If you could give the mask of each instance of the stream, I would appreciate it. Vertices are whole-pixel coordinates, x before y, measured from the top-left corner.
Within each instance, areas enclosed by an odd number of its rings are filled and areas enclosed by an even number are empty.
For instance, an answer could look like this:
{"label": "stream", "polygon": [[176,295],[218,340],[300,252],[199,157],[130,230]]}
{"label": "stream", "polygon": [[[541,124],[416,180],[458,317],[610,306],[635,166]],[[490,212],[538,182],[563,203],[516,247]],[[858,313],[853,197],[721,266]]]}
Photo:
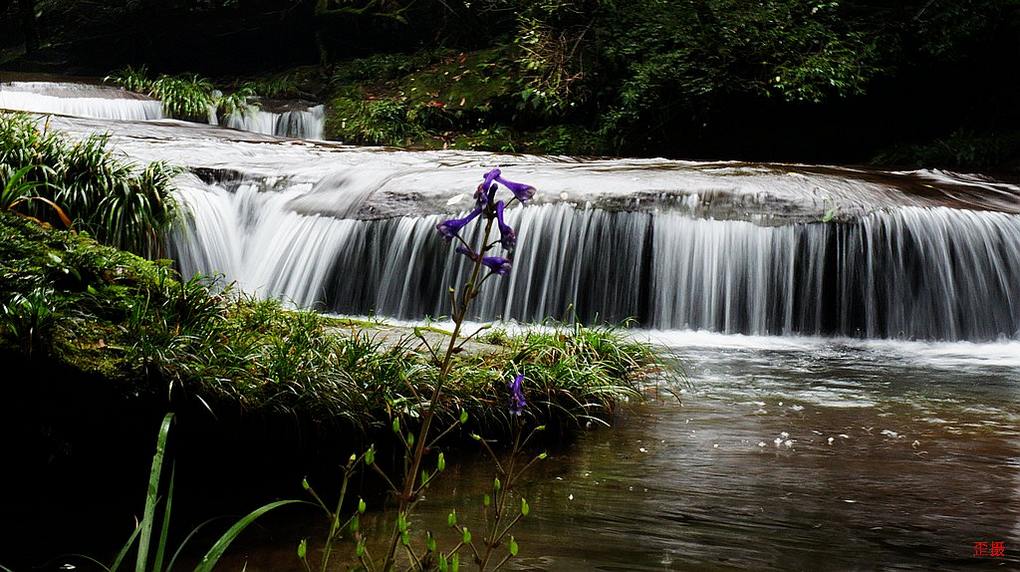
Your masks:
{"label": "stream", "polygon": [[[1012,550],[1020,538],[1020,343],[1013,341],[984,344],[865,341],[848,339],[758,337],[687,332],[635,332],[660,344],[688,373],[679,402],[666,392],[652,392],[645,403],[629,405],[613,429],[594,428],[535,468],[521,488],[534,510],[516,529],[522,552],[509,568],[517,570],[764,570],[944,569],[991,563],[973,556],[974,542],[1005,541],[1006,557],[995,563],[1018,565],[1020,560]],[[455,542],[446,529],[447,511],[456,508],[461,524],[479,519],[482,493],[491,485],[492,465],[482,456],[469,455],[465,462],[453,463],[420,507],[414,526],[436,530],[448,546]],[[301,570],[294,551],[299,539],[308,537],[312,548],[325,531],[323,523],[302,518],[277,527],[234,552],[229,565],[254,571]],[[383,542],[380,516],[363,520],[376,542]]]}
{"label": "stream", "polygon": [[[167,160],[187,167],[177,193],[188,214],[167,244],[184,274],[221,273],[244,289],[297,306],[414,321],[447,314],[445,289],[465,272],[432,229],[441,218],[465,211],[483,169],[500,165],[507,177],[533,184],[542,191],[533,206],[508,212],[522,245],[513,273],[480,299],[475,319],[535,322],[572,317],[586,321],[638,319],[634,336],[654,342],[685,374],[679,401],[666,391],[652,391],[645,402],[627,404],[611,429],[594,427],[568,446],[555,448],[521,487],[534,509],[517,530],[522,555],[510,564],[516,570],[935,569],[1020,564],[1020,187],[980,176],[939,171],[878,171],[851,167],[517,156],[469,152],[406,152],[275,137],[321,138],[322,106],[304,106],[300,115],[235,118],[224,127],[166,120],[153,102],[103,88],[11,84],[0,95],[0,105],[54,114],[49,125],[73,137],[109,132],[113,146],[134,161]],[[491,475],[485,460],[468,452],[451,466],[418,513],[417,528],[443,529],[448,509],[475,519]],[[223,567],[253,571],[302,570],[294,552],[300,538],[321,536],[323,527],[298,518],[254,534],[237,546]],[[1005,556],[975,556],[975,542],[1005,542]],[[369,513],[364,528],[379,542],[380,513]]]}

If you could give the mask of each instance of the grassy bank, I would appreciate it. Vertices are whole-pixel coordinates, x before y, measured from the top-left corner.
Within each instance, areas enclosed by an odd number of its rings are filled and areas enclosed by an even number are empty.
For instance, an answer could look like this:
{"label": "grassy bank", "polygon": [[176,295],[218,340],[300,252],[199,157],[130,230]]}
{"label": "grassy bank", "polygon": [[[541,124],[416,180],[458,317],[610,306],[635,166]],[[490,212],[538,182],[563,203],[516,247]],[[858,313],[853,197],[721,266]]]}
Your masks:
{"label": "grassy bank", "polygon": [[177,214],[177,207],[172,195],[172,180],[178,171],[164,163],[156,162],[142,167],[120,158],[108,145],[108,136],[99,134],[75,141],[47,128],[47,124],[26,114],[0,112],[0,210],[12,211],[55,226],[87,232],[101,242],[150,257],[159,255],[163,248],[163,238]]}
{"label": "grassy bank", "polygon": [[[176,411],[179,424],[173,445],[179,489],[189,493],[179,515],[185,531],[212,516],[247,511],[271,498],[301,497],[300,482],[333,483],[339,461],[375,442],[381,463],[396,466],[400,459],[390,427],[395,417],[410,431],[421,417],[422,395],[430,395],[438,370],[410,329],[295,311],[199,280],[182,281],[167,260],[151,261],[69,231],[47,229],[18,215],[0,211],[0,356],[6,368],[0,395],[0,456],[17,460],[0,477],[6,523],[19,522],[18,531],[0,539],[0,553],[11,555],[4,565],[28,568],[57,553],[113,554],[139,494],[156,421],[167,411]],[[457,359],[438,406],[437,420],[442,427],[467,412],[468,423],[445,436],[438,447],[478,450],[471,433],[499,439],[511,431],[507,379],[524,372],[528,422],[547,425],[550,444],[598,420],[609,421],[622,400],[638,396],[640,379],[655,362],[646,346],[629,342],[613,329],[572,327],[520,335],[489,331],[476,338]],[[447,335],[431,327],[426,335],[433,342]],[[367,483],[364,495],[377,495]]]}
{"label": "grassy bank", "polygon": [[[394,344],[373,333],[373,325],[285,309],[278,302],[260,300],[199,280],[182,281],[167,261],[149,261],[66,231],[46,230],[27,220],[5,213],[0,219],[0,324],[4,328],[0,351],[61,366],[85,379],[99,380],[128,395],[201,401],[214,411],[221,404],[234,404],[246,410],[297,415],[367,431],[386,423],[392,410],[415,416],[416,398],[431,385],[435,374],[411,332]],[[628,342],[612,329],[576,327],[552,333],[488,334],[483,347],[458,361],[443,407],[449,417],[465,409],[478,424],[496,426],[507,415],[505,383],[510,372],[525,372],[529,382],[528,393],[539,421],[570,425],[590,417],[608,418],[619,400],[636,394],[636,378],[652,358],[646,347]]]}

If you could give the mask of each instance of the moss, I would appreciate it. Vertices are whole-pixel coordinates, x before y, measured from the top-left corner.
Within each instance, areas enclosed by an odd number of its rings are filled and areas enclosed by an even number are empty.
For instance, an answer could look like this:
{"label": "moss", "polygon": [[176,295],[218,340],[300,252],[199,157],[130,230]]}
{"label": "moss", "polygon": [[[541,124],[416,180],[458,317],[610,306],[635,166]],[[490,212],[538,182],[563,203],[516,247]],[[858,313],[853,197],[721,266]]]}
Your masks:
{"label": "moss", "polygon": [[[0,212],[0,350],[90,379],[98,377],[128,398],[170,396],[171,400],[197,400],[214,409],[221,406],[338,422],[366,431],[383,426],[394,410],[415,417],[421,404],[413,395],[427,393],[437,374],[423,346],[408,329],[285,309],[278,302],[254,299],[202,280],[183,281],[164,261],[154,262],[96,243],[85,235],[46,229],[19,217]],[[641,371],[654,361],[645,347],[629,343],[613,329],[571,327],[551,334],[489,335],[487,340],[500,342],[457,359],[445,396],[443,415],[451,418],[464,408],[481,426],[506,427],[505,380],[521,370],[528,376],[532,413],[543,422],[570,426],[580,419],[609,417],[617,400],[637,393],[635,384]],[[426,328],[433,340],[445,338],[441,330]]]}
{"label": "moss", "polygon": [[413,54],[388,54],[348,61],[339,65],[333,79],[333,95],[327,108],[326,136],[346,143],[399,146],[416,149],[451,149],[550,154],[595,155],[605,153],[610,144],[585,126],[558,123],[523,97],[525,89],[516,67],[513,46],[507,46],[465,53],[432,51]]}

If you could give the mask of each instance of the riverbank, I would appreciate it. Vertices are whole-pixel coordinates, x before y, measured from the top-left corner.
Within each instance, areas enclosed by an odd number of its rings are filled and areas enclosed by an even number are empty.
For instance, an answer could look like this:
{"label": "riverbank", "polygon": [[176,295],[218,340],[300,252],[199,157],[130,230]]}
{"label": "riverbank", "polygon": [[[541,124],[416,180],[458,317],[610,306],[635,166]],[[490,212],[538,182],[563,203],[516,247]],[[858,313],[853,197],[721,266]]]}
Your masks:
{"label": "riverbank", "polygon": [[[0,354],[8,369],[0,409],[4,459],[18,459],[15,470],[5,472],[3,502],[9,515],[23,523],[22,531],[0,542],[6,565],[33,565],[55,545],[68,552],[114,549],[123,520],[139,497],[132,487],[142,482],[154,427],[165,410],[178,412],[172,455],[180,463],[179,487],[194,498],[183,500],[182,521],[196,524],[208,516],[241,510],[275,496],[301,497],[299,484],[303,476],[332,483],[338,461],[369,443],[377,443],[382,460],[392,453],[388,427],[394,415],[412,426],[422,404],[415,396],[430,393],[435,374],[426,345],[412,328],[291,310],[274,301],[258,300],[223,285],[199,280],[182,281],[166,259],[155,262],[97,243],[85,235],[46,229],[24,218],[0,212],[0,292],[3,302]],[[467,414],[466,426],[447,435],[439,447],[460,448],[474,432],[496,439],[506,433],[510,416],[506,378],[524,372],[528,422],[547,425],[552,443],[592,424],[608,423],[621,402],[641,396],[641,380],[658,362],[646,345],[629,341],[615,329],[572,326],[514,335],[487,329],[466,345],[454,367],[440,403],[439,418],[447,422]],[[448,332],[425,326],[420,332],[430,346],[445,342]],[[88,531],[75,531],[76,519],[87,519],[95,525]],[[212,481],[234,483],[228,496]]]}
{"label": "riverbank", "polygon": [[[101,380],[130,394],[167,397],[168,405],[179,399],[200,400],[215,412],[217,404],[230,403],[247,410],[301,415],[322,423],[339,423],[364,434],[387,423],[389,410],[432,383],[426,347],[411,328],[382,327],[370,322],[339,318],[285,308],[277,301],[256,299],[224,285],[200,279],[182,281],[167,261],[152,262],[68,232],[45,230],[24,219],[4,214],[0,219],[2,245],[5,335],[0,350],[8,357],[19,356],[29,363],[43,361],[85,378]],[[569,425],[583,416],[608,417],[619,400],[638,395],[637,378],[653,357],[648,347],[630,342],[612,328],[569,327],[561,331],[510,336],[501,331],[485,331],[455,367],[444,405],[445,417],[457,417],[462,408],[481,425],[499,425],[507,416],[503,383],[509,372],[523,371],[527,378],[538,421]],[[441,343],[446,334],[437,329],[428,333],[432,344]]]}

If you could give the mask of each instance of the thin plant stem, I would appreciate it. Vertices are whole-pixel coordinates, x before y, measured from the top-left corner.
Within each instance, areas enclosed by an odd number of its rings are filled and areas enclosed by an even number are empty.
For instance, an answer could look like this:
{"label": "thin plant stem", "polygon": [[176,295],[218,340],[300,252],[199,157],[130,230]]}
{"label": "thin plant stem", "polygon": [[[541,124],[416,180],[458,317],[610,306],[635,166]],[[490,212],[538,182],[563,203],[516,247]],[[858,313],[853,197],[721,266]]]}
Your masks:
{"label": "thin plant stem", "polygon": [[[436,411],[443,386],[448,378],[461,329],[471,302],[477,296],[479,284],[478,280],[482,267],[480,255],[474,261],[471,277],[463,289],[459,308],[454,308],[453,313],[454,328],[443,359],[441,369],[420,429],[416,446],[410,465],[405,475],[403,492],[399,497],[398,514],[406,514],[409,506],[414,500],[419,469],[424,455],[432,422]],[[383,570],[388,571],[392,568],[400,537],[399,527],[395,522],[388,550],[383,565]],[[493,225],[493,218],[488,218],[481,244],[487,244]]]}

